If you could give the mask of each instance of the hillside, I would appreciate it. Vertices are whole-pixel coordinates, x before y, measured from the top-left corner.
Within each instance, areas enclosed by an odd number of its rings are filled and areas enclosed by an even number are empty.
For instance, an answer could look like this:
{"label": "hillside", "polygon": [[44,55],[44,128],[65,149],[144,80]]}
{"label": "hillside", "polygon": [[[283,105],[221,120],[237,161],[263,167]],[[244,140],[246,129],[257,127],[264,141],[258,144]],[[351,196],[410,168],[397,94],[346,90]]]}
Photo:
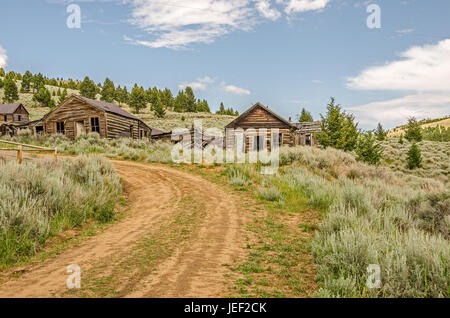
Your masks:
{"label": "hillside", "polygon": [[[166,110],[166,116],[163,118],[157,118],[151,110],[149,106],[145,109],[141,110],[139,114],[135,114],[133,109],[131,109],[127,104],[122,104],[121,107],[142,120],[151,127],[164,131],[170,131],[176,128],[190,128],[195,120],[203,120],[203,129],[210,128],[217,128],[222,129],[235,118],[235,116],[221,115],[210,113],[201,112],[195,113],[180,113]],[[31,93],[19,93],[19,98],[18,102],[22,103],[30,113],[30,120],[33,121],[41,118],[51,110],[47,107],[42,107],[32,100],[33,94]],[[57,92],[60,87],[47,85],[45,86],[52,94]],[[67,89],[68,95],[73,94],[80,94],[78,90]],[[17,80],[16,82],[19,92],[21,87],[21,81]],[[3,87],[0,90],[0,101],[3,97]],[[57,105],[58,96],[54,96],[52,97]],[[97,99],[100,99],[100,95],[97,95]]]}
{"label": "hillside", "polygon": [[[446,128],[450,127],[450,117],[446,117],[448,118],[440,118],[436,119],[426,120],[420,122],[422,128],[433,127],[442,126]],[[393,137],[397,137],[403,134],[404,135],[405,134],[404,125],[396,127],[388,132],[388,136]]]}

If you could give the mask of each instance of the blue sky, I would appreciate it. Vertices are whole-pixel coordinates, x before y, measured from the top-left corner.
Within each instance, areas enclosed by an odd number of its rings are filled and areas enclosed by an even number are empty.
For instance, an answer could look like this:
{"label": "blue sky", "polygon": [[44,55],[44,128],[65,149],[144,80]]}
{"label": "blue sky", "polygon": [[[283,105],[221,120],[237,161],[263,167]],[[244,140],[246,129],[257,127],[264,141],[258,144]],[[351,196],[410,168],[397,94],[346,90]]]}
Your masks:
{"label": "blue sky", "polygon": [[[45,76],[83,79],[86,74],[99,83],[109,76],[115,83],[131,87],[135,82],[144,86],[168,87],[175,93],[185,85],[192,85],[198,97],[208,99],[212,110],[216,110],[221,101],[241,112],[258,101],[270,107],[283,116],[294,118],[304,106],[317,118],[325,111],[330,95],[347,110],[354,113],[363,128],[374,128],[379,120],[388,128],[403,123],[409,114],[420,118],[450,115],[450,0],[381,0],[377,1],[349,0],[96,0],[73,1],[51,0],[2,0],[0,4],[0,64],[8,70],[42,72]],[[70,4],[77,4],[81,10],[81,28],[69,28],[66,23],[70,13],[65,12]],[[381,28],[369,28],[366,23],[369,14],[366,7],[375,3],[380,7]]]}

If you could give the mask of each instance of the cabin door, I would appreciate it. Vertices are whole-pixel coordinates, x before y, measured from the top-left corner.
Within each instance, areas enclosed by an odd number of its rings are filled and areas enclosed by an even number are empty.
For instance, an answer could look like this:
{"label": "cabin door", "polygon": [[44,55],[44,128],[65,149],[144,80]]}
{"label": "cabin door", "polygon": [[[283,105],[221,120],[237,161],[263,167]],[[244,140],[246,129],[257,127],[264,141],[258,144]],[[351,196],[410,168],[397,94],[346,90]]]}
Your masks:
{"label": "cabin door", "polygon": [[75,123],[76,127],[76,136],[78,136],[82,135],[86,133],[86,130],[84,125],[84,121],[78,121]]}

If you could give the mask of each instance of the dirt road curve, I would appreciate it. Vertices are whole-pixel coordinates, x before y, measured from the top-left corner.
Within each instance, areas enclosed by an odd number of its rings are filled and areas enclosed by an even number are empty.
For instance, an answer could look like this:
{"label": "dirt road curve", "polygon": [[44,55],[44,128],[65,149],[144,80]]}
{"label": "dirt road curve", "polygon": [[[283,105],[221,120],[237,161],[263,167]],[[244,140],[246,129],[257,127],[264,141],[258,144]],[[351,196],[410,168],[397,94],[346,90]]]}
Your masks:
{"label": "dirt road curve", "polygon": [[59,255],[31,268],[26,268],[18,278],[12,278],[0,286],[0,297],[44,297],[67,296],[66,280],[68,276],[66,269],[69,264],[78,264],[81,268],[82,285],[89,285],[89,275],[83,274],[96,271],[96,277],[113,273],[119,259],[130,259],[140,239],[157,230],[161,231],[162,224],[171,220],[171,216],[180,213],[180,203],[188,199],[201,206],[202,217],[191,226],[190,234],[184,240],[169,248],[171,252],[153,262],[155,267],[148,271],[141,271],[130,287],[130,273],[124,273],[124,278],[119,277],[116,295],[122,297],[207,297],[226,296],[227,291],[224,282],[227,269],[223,264],[232,264],[243,255],[245,244],[243,238],[244,220],[235,197],[219,186],[200,177],[171,168],[159,165],[149,165],[127,162],[113,161],[118,173],[123,180],[130,204],[130,210],[124,218],[101,233],[87,239],[77,246],[67,249]]}

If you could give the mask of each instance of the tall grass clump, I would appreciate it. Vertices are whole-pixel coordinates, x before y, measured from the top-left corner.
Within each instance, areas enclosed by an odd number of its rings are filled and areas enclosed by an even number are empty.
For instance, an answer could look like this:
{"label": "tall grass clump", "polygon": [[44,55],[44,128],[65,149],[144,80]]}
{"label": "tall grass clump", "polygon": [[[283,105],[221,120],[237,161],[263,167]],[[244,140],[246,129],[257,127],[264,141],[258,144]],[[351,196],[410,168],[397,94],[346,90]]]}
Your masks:
{"label": "tall grass clump", "polygon": [[[265,192],[282,193],[287,198],[302,196],[304,200],[285,200],[283,208],[296,209],[290,203],[304,202],[322,213],[322,221],[311,243],[311,250],[317,265],[316,279],[319,286],[315,296],[322,297],[450,297],[450,246],[449,241],[450,215],[450,200],[446,173],[440,173],[437,179],[427,170],[417,174],[383,165],[376,166],[356,161],[354,154],[330,148],[295,147],[281,149],[281,166],[276,176],[253,178],[263,186],[257,194],[269,201],[274,200]],[[380,288],[369,288],[366,283],[369,276],[368,267],[372,264],[380,265],[381,283]],[[441,144],[439,152],[450,154]],[[393,146],[404,149],[408,147],[397,143]],[[429,147],[428,142],[422,142],[421,147]],[[384,148],[388,156],[392,155],[391,150]],[[445,166],[448,156],[439,163]]]}
{"label": "tall grass clump", "polygon": [[98,156],[82,156],[72,160],[60,160],[56,163],[48,161],[37,163],[27,162],[21,165],[13,162],[0,164],[0,266],[7,266],[24,257],[30,256],[37,252],[44,242],[50,237],[70,228],[80,226],[89,219],[95,219],[101,222],[109,222],[114,216],[114,207],[117,197],[121,191],[121,185],[112,165],[106,160]]}

